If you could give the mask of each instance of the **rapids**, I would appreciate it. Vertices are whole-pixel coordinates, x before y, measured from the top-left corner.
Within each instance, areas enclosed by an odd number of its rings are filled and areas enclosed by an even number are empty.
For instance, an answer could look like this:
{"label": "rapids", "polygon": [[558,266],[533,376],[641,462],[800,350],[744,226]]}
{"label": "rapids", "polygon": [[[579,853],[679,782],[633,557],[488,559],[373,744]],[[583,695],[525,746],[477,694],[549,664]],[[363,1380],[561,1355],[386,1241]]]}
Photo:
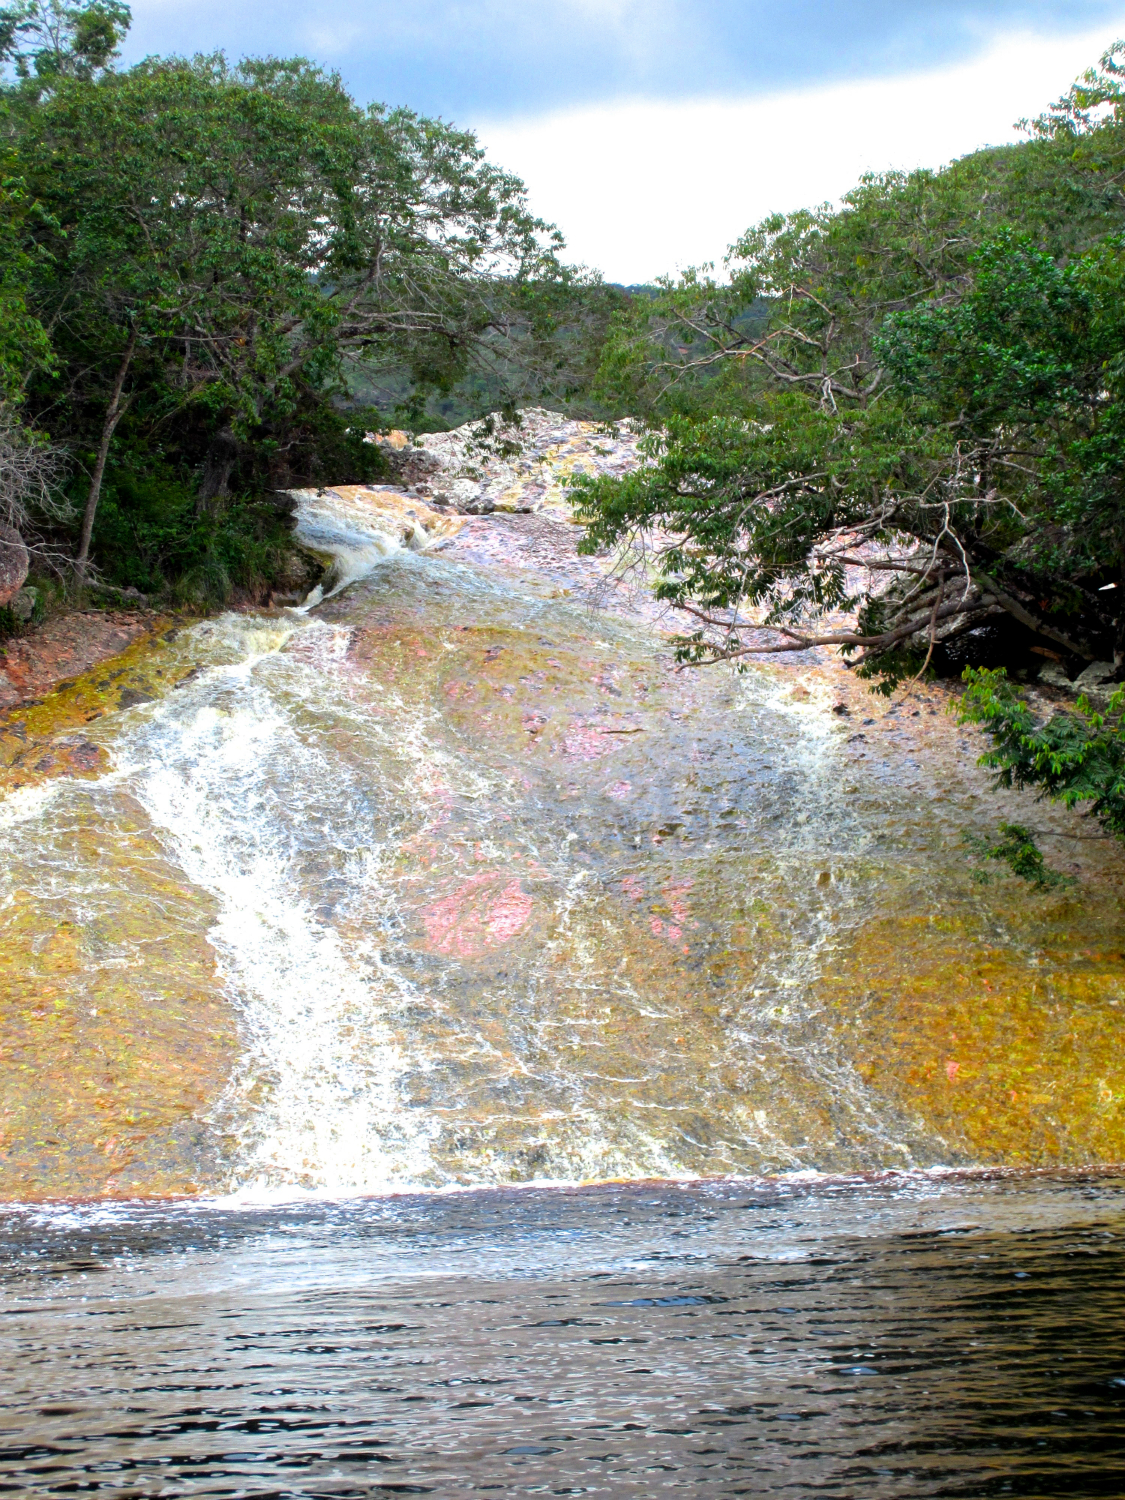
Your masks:
{"label": "rapids", "polygon": [[[1125,1394],[1122,1177],[1125,1136],[1121,854],[1114,844],[1052,840],[1076,885],[1041,894],[1007,876],[982,883],[961,837],[1028,808],[990,792],[937,689],[882,705],[823,662],[729,675],[679,673],[650,617],[574,554],[573,530],[546,515],[444,518],[399,493],[344,490],[302,497],[300,532],[334,567],[305,605],[171,625],[5,726],[9,793],[0,801],[0,1068],[3,1090],[0,1227],[0,1488],[12,1494],[351,1496],[486,1494],[928,1496],[1119,1495]],[[1076,830],[1067,814],[1034,809],[1049,835]]]}
{"label": "rapids", "polygon": [[[1009,877],[981,885],[961,839],[1004,811],[972,764],[975,748],[926,692],[889,711],[860,689],[834,714],[842,687],[825,666],[753,669],[741,676],[676,672],[660,633],[624,602],[592,611],[568,526],[538,517],[475,519],[437,539],[356,491],[302,497],[302,539],[334,559],[334,574],[302,607],[222,616],[167,635],[150,688],[83,729],[101,756],[96,774],[22,787],[0,803],[7,856],[0,879],[8,1195],[75,1193],[350,1194],[530,1183],[1114,1162],[1125,1156],[1123,862],[1116,846],[1059,843],[1081,883],[1043,895]],[[1066,815],[1035,809],[1037,823],[1066,832]]]}

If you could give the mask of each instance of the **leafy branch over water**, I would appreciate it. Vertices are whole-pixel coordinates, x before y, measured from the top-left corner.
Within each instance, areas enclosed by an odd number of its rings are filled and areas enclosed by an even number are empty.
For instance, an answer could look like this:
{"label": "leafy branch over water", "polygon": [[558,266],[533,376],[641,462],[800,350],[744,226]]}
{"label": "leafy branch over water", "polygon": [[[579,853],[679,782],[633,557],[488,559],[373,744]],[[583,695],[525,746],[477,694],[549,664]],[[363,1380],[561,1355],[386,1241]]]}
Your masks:
{"label": "leafy branch over water", "polygon": [[[1088,803],[1088,812],[1111,835],[1125,838],[1125,687],[1111,695],[1105,713],[1099,713],[1081,696],[1074,711],[1053,713],[1045,722],[1039,722],[1026,699],[1008,680],[1005,670],[966,669],[966,690],[958,705],[958,720],[983,726],[993,743],[978,762],[994,771],[997,788],[1036,788],[1042,796],[1071,808]],[[1032,830],[1017,824],[1000,824],[1001,842],[994,846],[973,835],[966,839],[979,854],[1006,862],[1014,872],[1044,889],[1069,882],[1046,867]]]}
{"label": "leafy branch over water", "polygon": [[[965,834],[965,844],[981,858],[1000,861],[1008,865],[1012,873],[1028,881],[1040,890],[1053,889],[1073,885],[1074,879],[1048,867],[1038,846],[1033,831],[1021,824],[1001,823],[998,830],[1001,840],[993,845],[984,837],[970,833]],[[979,869],[974,876],[982,883],[987,883],[989,878],[985,871]]]}
{"label": "leafy branch over water", "polygon": [[[647,417],[647,467],[632,476],[576,480],[575,495],[588,549],[615,548],[656,575],[656,594],[693,621],[678,640],[682,662],[731,661],[833,645],[882,692],[933,668],[952,676],[968,662],[1038,671],[1045,653],[1077,670],[1099,661],[1121,682],[1125,669],[1125,51],[1123,41],[1035,123],[1020,146],[981,151],[942,170],[869,175],[836,207],[765,218],[730,247],[724,282],[707,266],[671,281],[618,317],[599,373],[602,393]],[[1125,834],[1120,777],[1120,700],[1107,720],[1084,708],[1036,728],[994,676],[971,685],[965,705],[992,737],[1001,784],[1038,787],[1069,806],[1086,801],[1111,834]]]}
{"label": "leafy branch over water", "polygon": [[983,725],[994,744],[982,757],[980,763],[995,770],[997,787],[1038,788],[1043,795],[1070,808],[1088,802],[1090,812],[1110,834],[1125,836],[1125,687],[1112,694],[1104,714],[1093,709],[1086,697],[1080,697],[1074,712],[1058,712],[1040,724],[1023,695],[1014,689],[1004,670],[970,669],[964,675],[968,685],[960,704],[960,720]]}

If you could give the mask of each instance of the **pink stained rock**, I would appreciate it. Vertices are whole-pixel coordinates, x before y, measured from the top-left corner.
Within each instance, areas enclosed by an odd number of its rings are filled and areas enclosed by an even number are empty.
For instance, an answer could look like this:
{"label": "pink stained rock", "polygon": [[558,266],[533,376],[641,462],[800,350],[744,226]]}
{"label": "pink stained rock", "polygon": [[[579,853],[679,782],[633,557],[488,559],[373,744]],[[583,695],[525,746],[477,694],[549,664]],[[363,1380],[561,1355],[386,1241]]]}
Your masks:
{"label": "pink stained rock", "polygon": [[533,905],[532,897],[524,891],[518,879],[513,879],[497,892],[498,879],[495,873],[482,873],[466,879],[457,890],[433,903],[421,912],[428,942],[438,951],[466,959],[477,958],[517,936],[529,923]]}
{"label": "pink stained rock", "polygon": [[532,898],[523,891],[518,880],[512,880],[486,914],[486,926],[489,939],[494,943],[503,943],[516,935],[528,924],[532,909]]}
{"label": "pink stained rock", "polygon": [[566,731],[563,742],[563,752],[566,756],[585,761],[594,760],[613,753],[617,748],[617,741],[599,729],[582,726],[576,726]]}

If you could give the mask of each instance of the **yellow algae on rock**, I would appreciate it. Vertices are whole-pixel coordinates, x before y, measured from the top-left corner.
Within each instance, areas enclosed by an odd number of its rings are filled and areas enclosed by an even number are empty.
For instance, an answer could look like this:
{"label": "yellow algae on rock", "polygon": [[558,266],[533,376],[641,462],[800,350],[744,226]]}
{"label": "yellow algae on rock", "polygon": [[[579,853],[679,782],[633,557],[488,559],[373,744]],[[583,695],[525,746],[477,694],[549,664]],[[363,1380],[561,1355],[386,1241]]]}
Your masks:
{"label": "yellow algae on rock", "polygon": [[42,698],[0,713],[0,792],[31,786],[58,776],[95,776],[103,773],[109,765],[104,749],[92,739],[87,727],[109,713],[160,697],[193,669],[192,659],[175,646],[184,622],[166,618],[156,619],[145,635],[121,652],[79,675],[58,684]]}
{"label": "yellow algae on rock", "polygon": [[1023,924],[1010,914],[1007,940],[998,940],[978,914],[956,909],[943,915],[888,911],[873,915],[851,942],[845,942],[818,988],[845,1019],[844,1033],[855,1036],[855,1066],[869,1086],[948,1144],[950,1160],[1026,1167],[1125,1160],[1125,1057],[1120,1042],[1125,1013],[1125,965],[1121,946],[1076,896],[1037,896],[1011,878],[1008,900],[1034,910]]}
{"label": "yellow algae on rock", "polygon": [[[124,797],[113,825],[95,826],[80,807],[50,848],[8,843],[12,881],[0,918],[0,1199],[51,1198],[191,1192],[208,1185],[213,1164],[205,1118],[222,1090],[235,1054],[236,1033],[230,1010],[216,980],[214,954],[205,938],[214,913],[208,897],[187,884]],[[68,887],[59,888],[54,878],[69,867],[74,876]]]}
{"label": "yellow algae on rock", "polygon": [[[0,719],[0,812],[5,854],[0,906],[0,1197],[34,1198],[194,1191],[208,1184],[213,1166],[212,1132],[204,1121],[224,1088],[236,1048],[236,1022],[221,987],[207,933],[215,918],[212,899],[187,882],[156,839],[142,810],[124,790],[104,781],[117,716],[161,697],[199,669],[205,649],[181,623],[165,618],[125,651]],[[49,824],[33,814],[43,798],[55,800]]]}
{"label": "yellow algae on rock", "polygon": [[[935,688],[884,705],[824,664],[730,676],[679,672],[642,613],[592,615],[575,599],[589,565],[573,555],[578,531],[548,515],[458,517],[393,486],[342,486],[304,494],[297,525],[320,533],[336,569],[304,609],[210,620],[139,657],[136,677],[102,672],[63,693],[70,719],[23,717],[24,741],[74,732],[114,749],[119,775],[21,786],[28,811],[0,880],[0,1054],[9,1194],[153,1192],[242,1181],[368,1191],[462,1183],[981,1164],[1088,1164],[1122,1158],[1123,1065],[1114,1046],[1123,1010],[1119,849],[1081,842],[1082,887],[1038,896],[1013,881],[975,885],[958,831],[1019,810],[988,792],[972,737],[954,727]],[[580,463],[609,464],[600,433],[544,428],[540,463],[511,479],[540,510]],[[107,707],[153,695],[196,671],[168,701],[97,721]],[[1035,815],[1063,835],[1069,815],[1042,808]],[[238,1060],[224,986],[243,1021]],[[424,554],[459,527],[449,552]]]}

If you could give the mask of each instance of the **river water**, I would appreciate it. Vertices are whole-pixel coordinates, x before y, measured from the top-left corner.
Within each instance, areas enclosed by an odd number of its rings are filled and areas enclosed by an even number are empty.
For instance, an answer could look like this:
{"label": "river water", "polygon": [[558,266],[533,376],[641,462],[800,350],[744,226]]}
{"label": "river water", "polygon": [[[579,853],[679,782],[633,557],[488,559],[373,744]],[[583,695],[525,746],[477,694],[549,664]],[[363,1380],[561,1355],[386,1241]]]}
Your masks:
{"label": "river water", "polygon": [[[13,1206],[4,1220],[7,1326],[4,1475],[14,1492],[282,1494],[527,1493],[1118,1494],[1124,1373],[1121,1181],[1104,1167],[1125,1158],[1123,879],[1116,847],[1060,841],[1078,884],[1041,895],[1011,878],[982,880],[962,841],[1001,812],[933,694],[881,706],[816,667],[728,676],[677,673],[660,636],[624,605],[592,613],[579,586],[592,577],[539,518],[473,521],[436,551],[350,498],[305,502],[304,537],[338,559],[334,583],[306,607],[227,616],[168,633],[149,653],[147,692],[129,690],[82,730],[97,772],[20,787],[0,805],[7,855],[2,880],[6,1190],[13,1199],[103,1199],[102,1206]],[[1034,809],[1048,833],[1069,831],[1065,815]]]}
{"label": "river water", "polygon": [[891,1181],[503,1191],[258,1208],[112,1209],[10,1215],[5,1227],[4,1397],[0,1412],[0,1481],[10,1493],[149,1495],[535,1495],[1120,1496],[1125,1444],[1125,1289],[1120,1181]]}

